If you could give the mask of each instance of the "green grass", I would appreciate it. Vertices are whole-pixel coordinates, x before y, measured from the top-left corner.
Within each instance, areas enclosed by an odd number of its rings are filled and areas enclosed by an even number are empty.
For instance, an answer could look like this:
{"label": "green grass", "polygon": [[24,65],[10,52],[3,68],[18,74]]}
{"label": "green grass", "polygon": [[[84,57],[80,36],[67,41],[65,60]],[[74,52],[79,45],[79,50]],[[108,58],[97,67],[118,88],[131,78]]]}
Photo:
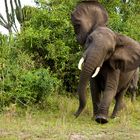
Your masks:
{"label": "green grass", "polygon": [[89,100],[86,108],[82,114],[76,119],[74,118],[73,113],[77,108],[78,102],[76,99],[72,99],[64,97],[54,98],[54,104],[56,99],[58,99],[57,104],[58,102],[58,110],[51,111],[49,108],[43,111],[31,108],[28,108],[26,111],[18,108],[14,105],[12,105],[8,108],[6,108],[4,112],[0,114],[0,140],[139,140],[140,138],[140,100],[132,104],[128,98],[126,102],[127,104],[127,110],[120,113],[119,117],[114,119],[110,119],[108,124],[102,125],[96,123],[92,118],[92,112],[91,101]]}

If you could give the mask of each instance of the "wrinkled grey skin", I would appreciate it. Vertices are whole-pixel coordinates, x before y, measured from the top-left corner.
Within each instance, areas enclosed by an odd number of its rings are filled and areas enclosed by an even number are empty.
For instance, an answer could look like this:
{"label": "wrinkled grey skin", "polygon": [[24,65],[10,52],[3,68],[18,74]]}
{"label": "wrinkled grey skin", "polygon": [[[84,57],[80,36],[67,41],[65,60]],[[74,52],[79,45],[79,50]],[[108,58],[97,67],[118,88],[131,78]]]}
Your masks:
{"label": "wrinkled grey skin", "polygon": [[130,93],[131,97],[131,102],[133,103],[136,99],[136,95],[138,88],[139,74],[139,68],[137,68],[137,70],[133,76],[131,81],[130,82],[129,88],[128,88],[127,92]]}
{"label": "wrinkled grey skin", "polygon": [[[78,116],[82,111],[86,104],[86,87],[89,80],[90,80],[91,93],[92,97],[93,104],[94,110],[94,115],[97,122],[102,123],[106,123],[108,120],[108,113],[109,107],[114,97],[116,101],[116,103],[112,114],[112,118],[116,116],[119,110],[123,109],[124,105],[123,97],[136,70],[135,70],[128,72],[123,73],[118,69],[113,69],[112,65],[119,65],[119,63],[115,64],[114,57],[115,56],[116,58],[116,51],[118,54],[118,49],[122,48],[120,55],[126,56],[130,54],[128,54],[122,53],[128,51],[129,47],[122,46],[118,46],[117,43],[118,38],[117,34],[116,34],[106,27],[98,27],[89,35],[85,44],[86,48],[87,48],[84,53],[83,57],[85,58],[83,66],[80,77],[80,81],[78,89],[79,96],[79,100],[80,102],[79,107],[75,115]],[[138,43],[130,38],[125,36],[126,37],[128,41],[128,45],[132,45],[137,48],[138,46],[140,47],[139,43]],[[91,77],[94,71],[97,67],[101,67],[101,69],[98,75],[94,79],[92,78]],[[101,91],[102,93],[102,99],[101,96]]]}
{"label": "wrinkled grey skin", "polygon": [[[90,80],[90,84],[92,100],[93,104],[93,110],[96,121],[100,123],[104,123],[108,122],[108,113],[109,107],[114,97],[116,101],[116,103],[112,114],[112,118],[116,116],[119,110],[125,107],[123,97],[126,91],[139,63],[138,61],[140,57],[140,47],[139,43],[132,39],[126,36],[116,33],[115,33],[106,27],[107,19],[107,13],[98,2],[89,2],[84,2],[80,3],[72,13],[72,17],[71,18],[77,38],[78,43],[85,46],[85,51],[83,57],[85,58],[82,70],[80,76],[80,80],[78,88],[79,100],[79,107],[75,115],[77,118],[83,110],[86,104],[86,88],[89,80]],[[96,78],[91,78],[94,71],[97,67],[102,67],[99,73]],[[121,72],[125,70],[125,73]],[[101,96],[101,91],[103,95]]]}

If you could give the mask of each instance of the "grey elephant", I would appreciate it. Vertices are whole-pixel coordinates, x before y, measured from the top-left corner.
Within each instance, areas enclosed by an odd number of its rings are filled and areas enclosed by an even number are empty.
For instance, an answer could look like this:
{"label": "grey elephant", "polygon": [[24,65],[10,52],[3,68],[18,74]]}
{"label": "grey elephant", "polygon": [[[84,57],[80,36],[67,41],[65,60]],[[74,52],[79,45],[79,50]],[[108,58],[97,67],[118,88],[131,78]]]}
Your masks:
{"label": "grey elephant", "polygon": [[139,67],[133,76],[131,82],[130,80],[130,84],[127,91],[130,95],[131,97],[131,102],[133,103],[136,99],[136,94],[138,90],[138,86],[139,76]]}
{"label": "grey elephant", "polygon": [[114,97],[116,101],[112,116],[112,118],[116,116],[119,110],[123,109],[124,105],[123,97],[129,85],[132,78],[136,71],[136,70],[140,63],[140,44],[136,41],[124,35],[119,34],[114,32],[110,29],[106,27],[108,19],[108,15],[106,11],[99,2],[95,1],[83,1],[78,4],[74,10],[71,15],[71,20],[73,25],[77,40],[85,49],[83,56],[80,60],[78,66],[81,71],[79,84],[78,88],[79,102],[79,107],[75,114],[77,118],[83,110],[86,104],[86,88],[89,80],[90,82],[90,86],[93,105],[93,109],[95,120],[99,123],[108,123],[108,115],[109,107]]}

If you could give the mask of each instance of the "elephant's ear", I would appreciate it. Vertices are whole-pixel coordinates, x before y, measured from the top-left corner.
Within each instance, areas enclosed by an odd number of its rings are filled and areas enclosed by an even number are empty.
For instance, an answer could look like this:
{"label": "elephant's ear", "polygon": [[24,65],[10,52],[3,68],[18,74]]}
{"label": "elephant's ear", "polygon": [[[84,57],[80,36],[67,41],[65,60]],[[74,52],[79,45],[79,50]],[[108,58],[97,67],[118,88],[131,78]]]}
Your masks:
{"label": "elephant's ear", "polygon": [[121,71],[126,72],[136,69],[140,64],[140,43],[139,43],[136,41],[124,35],[118,34],[116,34],[116,49],[110,60],[110,65],[115,69],[120,69]]}

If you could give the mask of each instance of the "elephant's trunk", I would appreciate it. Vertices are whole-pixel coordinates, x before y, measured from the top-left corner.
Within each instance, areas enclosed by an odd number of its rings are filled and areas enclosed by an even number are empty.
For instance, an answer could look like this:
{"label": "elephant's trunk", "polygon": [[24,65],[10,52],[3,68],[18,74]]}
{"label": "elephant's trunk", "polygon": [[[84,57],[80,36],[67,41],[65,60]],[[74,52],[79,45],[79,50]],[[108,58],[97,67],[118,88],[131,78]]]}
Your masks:
{"label": "elephant's trunk", "polygon": [[[82,70],[82,66],[84,62],[84,57],[82,57],[79,62],[78,65],[78,69],[81,70]],[[93,73],[92,78],[96,77],[98,74],[100,70],[100,67],[97,67],[94,74]]]}
{"label": "elephant's trunk", "polygon": [[[105,55],[103,55],[104,50],[100,49],[89,49],[89,51],[86,51],[85,57],[83,58],[85,58],[84,62],[80,76],[80,80],[78,88],[79,100],[79,107],[76,113],[75,114],[76,117],[78,117],[83,110],[86,104],[86,89],[88,82],[92,76],[92,75],[94,71],[97,67],[101,67],[104,59],[105,57]],[[81,68],[81,66],[78,67]],[[80,63],[82,63],[81,61]]]}

